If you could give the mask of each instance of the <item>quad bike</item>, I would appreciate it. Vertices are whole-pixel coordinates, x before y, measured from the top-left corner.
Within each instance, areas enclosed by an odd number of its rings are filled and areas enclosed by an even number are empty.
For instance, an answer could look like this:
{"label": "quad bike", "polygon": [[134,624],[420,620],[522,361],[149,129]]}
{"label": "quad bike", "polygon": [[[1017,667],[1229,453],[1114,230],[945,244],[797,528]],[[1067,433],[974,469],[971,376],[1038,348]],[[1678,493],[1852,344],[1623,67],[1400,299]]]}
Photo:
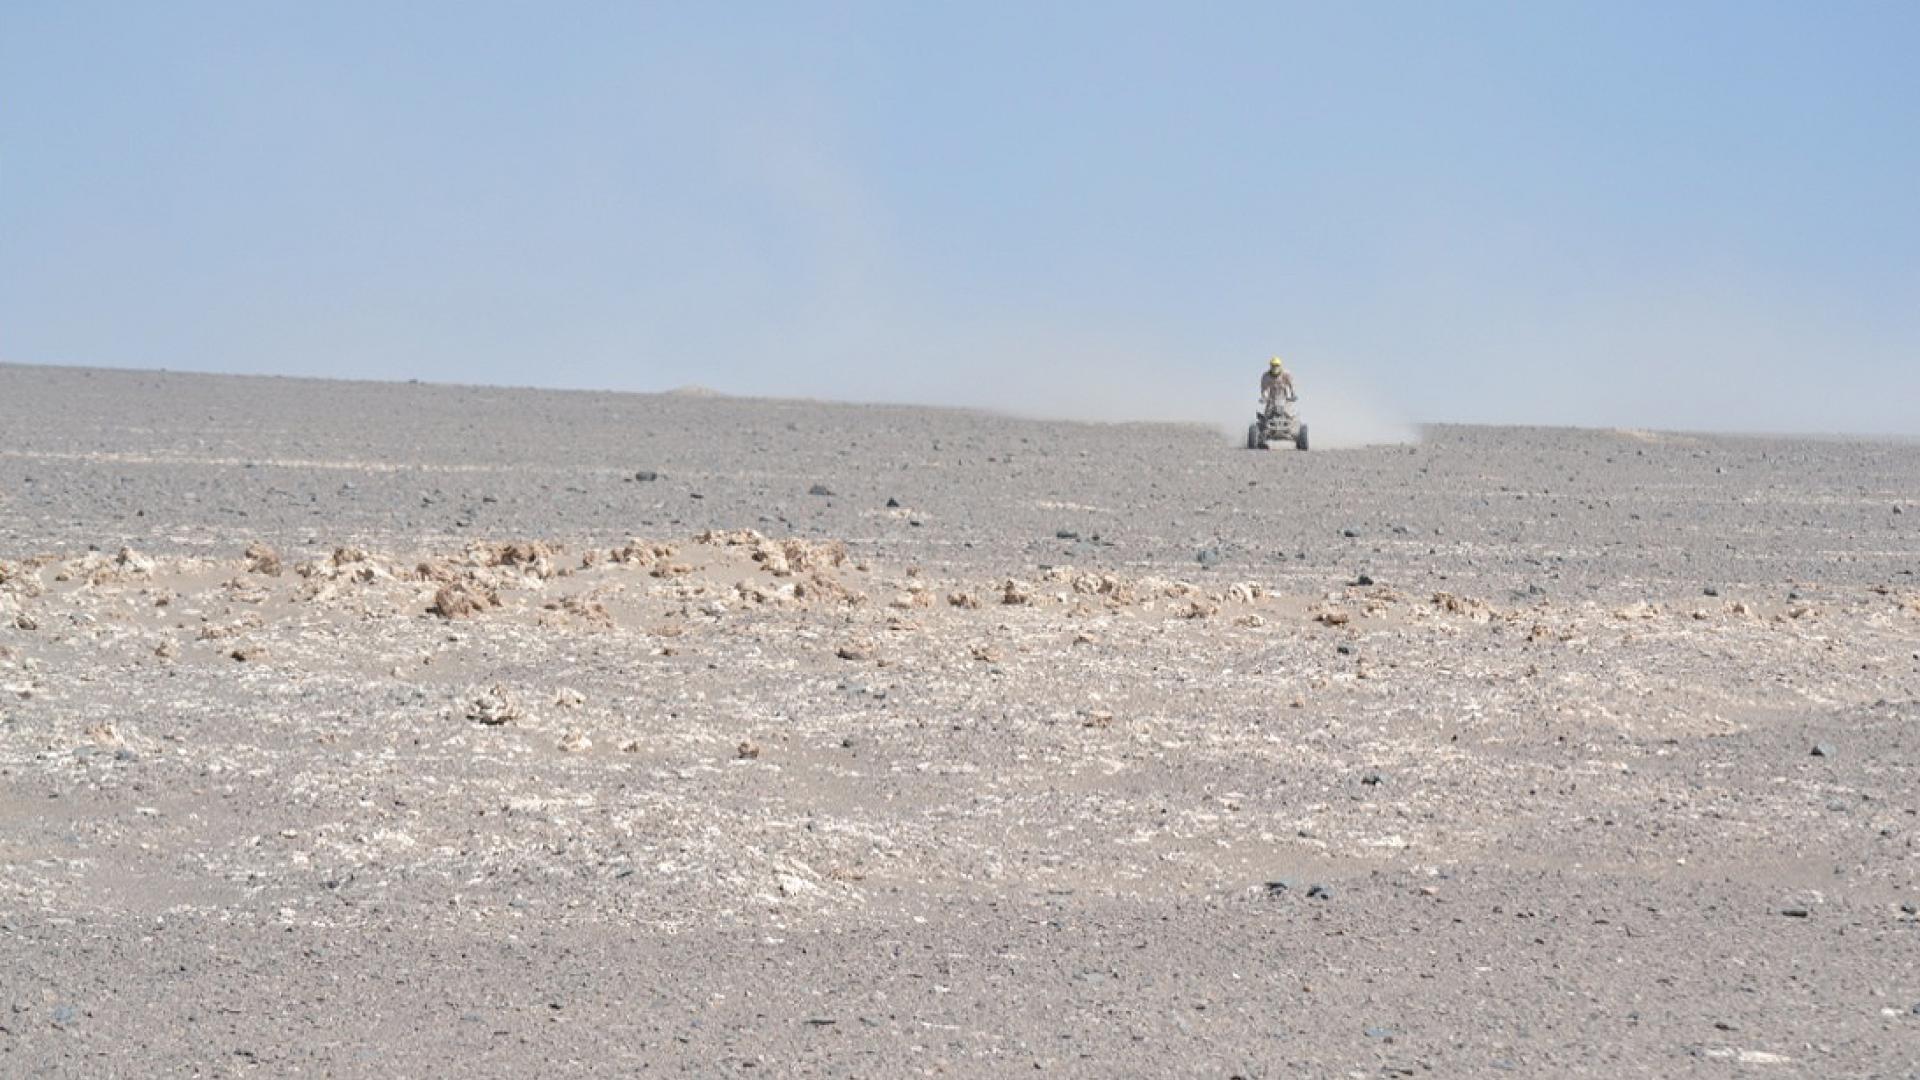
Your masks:
{"label": "quad bike", "polygon": [[1262,408],[1247,433],[1247,449],[1266,450],[1277,444],[1291,444],[1301,452],[1309,449],[1308,427],[1294,412],[1291,401],[1277,400]]}

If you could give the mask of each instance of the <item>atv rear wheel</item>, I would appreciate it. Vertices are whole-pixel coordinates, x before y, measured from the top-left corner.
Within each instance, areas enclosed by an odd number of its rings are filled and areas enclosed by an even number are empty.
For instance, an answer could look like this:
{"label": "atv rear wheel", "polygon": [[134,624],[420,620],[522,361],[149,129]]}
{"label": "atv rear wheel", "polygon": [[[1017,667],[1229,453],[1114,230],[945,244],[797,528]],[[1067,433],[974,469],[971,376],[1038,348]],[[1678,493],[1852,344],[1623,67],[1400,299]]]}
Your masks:
{"label": "atv rear wheel", "polygon": [[1257,422],[1249,426],[1247,437],[1246,449],[1253,450],[1267,449],[1263,438],[1262,425]]}

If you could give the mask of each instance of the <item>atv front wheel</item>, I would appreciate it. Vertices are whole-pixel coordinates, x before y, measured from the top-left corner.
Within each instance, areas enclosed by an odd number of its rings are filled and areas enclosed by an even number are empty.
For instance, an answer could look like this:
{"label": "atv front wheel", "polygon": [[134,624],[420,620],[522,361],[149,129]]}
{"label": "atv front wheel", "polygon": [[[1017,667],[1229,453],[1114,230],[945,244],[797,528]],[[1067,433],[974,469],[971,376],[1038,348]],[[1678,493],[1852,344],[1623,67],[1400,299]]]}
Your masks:
{"label": "atv front wheel", "polygon": [[1266,444],[1263,438],[1262,425],[1257,422],[1249,426],[1247,437],[1246,449],[1253,450],[1266,449]]}
{"label": "atv front wheel", "polygon": [[1308,428],[1306,424],[1302,423],[1299,428],[1295,436],[1294,442],[1297,450],[1306,452],[1309,448]]}

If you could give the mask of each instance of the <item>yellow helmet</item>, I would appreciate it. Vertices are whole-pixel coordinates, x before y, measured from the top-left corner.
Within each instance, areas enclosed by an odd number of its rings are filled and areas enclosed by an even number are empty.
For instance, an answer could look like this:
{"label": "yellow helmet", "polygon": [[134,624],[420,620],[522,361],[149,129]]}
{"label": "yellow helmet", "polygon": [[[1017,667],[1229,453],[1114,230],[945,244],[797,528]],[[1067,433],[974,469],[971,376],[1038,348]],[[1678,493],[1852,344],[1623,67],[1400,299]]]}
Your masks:
{"label": "yellow helmet", "polygon": [[1283,361],[1277,356],[1270,358],[1270,370],[1279,371],[1284,369]]}

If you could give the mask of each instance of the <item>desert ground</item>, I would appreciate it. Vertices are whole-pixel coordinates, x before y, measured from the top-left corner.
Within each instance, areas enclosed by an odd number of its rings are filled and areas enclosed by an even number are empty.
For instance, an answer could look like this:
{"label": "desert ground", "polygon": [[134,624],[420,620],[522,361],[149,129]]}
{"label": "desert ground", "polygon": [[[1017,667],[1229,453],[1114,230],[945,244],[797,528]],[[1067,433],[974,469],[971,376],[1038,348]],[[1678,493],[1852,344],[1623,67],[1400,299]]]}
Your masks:
{"label": "desert ground", "polygon": [[1884,441],[1435,426],[1416,444],[1259,454],[1203,426],[1066,424],[932,408],[0,367],[0,1076],[534,1076],[1920,1076],[1920,445]]}

